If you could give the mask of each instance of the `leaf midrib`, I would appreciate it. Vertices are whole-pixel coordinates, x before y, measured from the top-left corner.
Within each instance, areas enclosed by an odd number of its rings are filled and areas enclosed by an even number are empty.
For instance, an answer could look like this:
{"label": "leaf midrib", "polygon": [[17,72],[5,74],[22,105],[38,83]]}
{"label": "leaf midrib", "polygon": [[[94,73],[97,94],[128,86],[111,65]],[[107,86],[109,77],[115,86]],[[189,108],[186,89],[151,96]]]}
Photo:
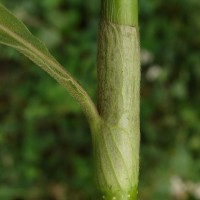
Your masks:
{"label": "leaf midrib", "polygon": [[40,51],[36,48],[30,43],[25,40],[14,32],[10,31],[11,30],[1,24],[0,25],[0,29],[1,29],[5,32],[10,36],[20,43],[22,44],[28,49],[34,53],[39,57],[43,59],[42,60],[48,61],[50,65],[51,65],[57,69],[58,71],[62,71],[62,73],[68,76],[69,79],[70,77],[66,71],[60,66],[58,66],[58,64],[53,61],[49,56],[47,56]]}

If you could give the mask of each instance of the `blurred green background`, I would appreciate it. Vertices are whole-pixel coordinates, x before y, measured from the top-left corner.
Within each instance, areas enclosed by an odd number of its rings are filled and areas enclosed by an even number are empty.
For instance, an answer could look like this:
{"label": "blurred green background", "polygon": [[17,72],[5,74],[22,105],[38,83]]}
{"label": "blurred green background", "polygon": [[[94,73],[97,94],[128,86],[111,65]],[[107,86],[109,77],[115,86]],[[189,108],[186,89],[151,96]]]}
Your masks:
{"label": "blurred green background", "polygon": [[[140,12],[141,54],[142,71],[141,92],[141,154],[139,196],[141,200],[200,200],[200,61],[200,0],[139,0]],[[73,100],[66,91],[44,72],[16,51],[0,45],[0,196],[0,200],[86,200],[93,199],[94,192],[91,139],[88,125],[80,108]],[[99,17],[100,0],[0,0],[19,18],[25,22],[33,33],[44,41],[52,53],[66,68],[86,89],[95,101],[96,97],[96,64],[97,32]]]}

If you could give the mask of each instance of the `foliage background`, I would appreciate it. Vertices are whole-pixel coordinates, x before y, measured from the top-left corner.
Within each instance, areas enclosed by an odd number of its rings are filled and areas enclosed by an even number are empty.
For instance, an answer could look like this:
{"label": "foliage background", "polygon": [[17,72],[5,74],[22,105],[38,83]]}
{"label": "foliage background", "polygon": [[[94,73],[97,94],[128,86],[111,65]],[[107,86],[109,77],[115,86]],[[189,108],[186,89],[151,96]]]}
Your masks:
{"label": "foliage background", "polygon": [[[200,92],[200,4],[199,0],[140,0],[140,21],[142,74],[141,97],[141,153],[139,199],[147,200],[200,200]],[[61,200],[65,199],[74,200],[85,200],[92,199],[94,188],[92,173],[92,149],[89,128],[81,110],[64,89],[31,62],[10,48],[0,46],[0,200]],[[1,0],[16,15],[27,24],[31,31],[45,42],[52,53],[81,83],[95,100],[96,96],[96,48],[100,1],[86,0]]]}

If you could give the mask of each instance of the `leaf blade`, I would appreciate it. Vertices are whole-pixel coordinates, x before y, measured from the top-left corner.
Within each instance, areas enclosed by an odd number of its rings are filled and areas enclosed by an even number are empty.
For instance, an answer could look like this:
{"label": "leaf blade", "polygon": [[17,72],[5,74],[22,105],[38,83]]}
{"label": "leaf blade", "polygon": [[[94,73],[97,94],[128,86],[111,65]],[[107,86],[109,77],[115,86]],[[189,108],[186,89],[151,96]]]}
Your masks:
{"label": "leaf blade", "polygon": [[44,44],[44,43],[34,36],[32,34],[24,24],[19,20],[8,10],[0,3],[0,43],[14,48],[23,54],[39,66],[48,73],[54,78],[63,86],[67,89],[72,96],[76,99],[82,108],[86,115],[89,120],[94,120],[99,117],[96,108],[91,99],[87,93],[77,82],[56,60],[50,53]]}

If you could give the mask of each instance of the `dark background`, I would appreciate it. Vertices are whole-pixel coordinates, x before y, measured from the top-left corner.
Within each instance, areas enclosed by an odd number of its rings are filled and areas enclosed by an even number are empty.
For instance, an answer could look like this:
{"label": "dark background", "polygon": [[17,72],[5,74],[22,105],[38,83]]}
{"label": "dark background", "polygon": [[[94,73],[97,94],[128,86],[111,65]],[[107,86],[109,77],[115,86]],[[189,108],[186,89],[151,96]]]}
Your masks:
{"label": "dark background", "polygon": [[[142,78],[141,85],[141,152],[139,193],[141,200],[200,200],[200,61],[200,0],[139,0],[140,17]],[[91,200],[94,193],[91,138],[89,128],[83,113],[66,91],[44,72],[26,58],[10,48],[0,46],[0,200]],[[94,99],[96,99],[96,67],[97,32],[99,17],[100,0],[92,0],[1,0],[13,13],[25,23],[34,34],[44,41],[52,53],[79,81]]]}

